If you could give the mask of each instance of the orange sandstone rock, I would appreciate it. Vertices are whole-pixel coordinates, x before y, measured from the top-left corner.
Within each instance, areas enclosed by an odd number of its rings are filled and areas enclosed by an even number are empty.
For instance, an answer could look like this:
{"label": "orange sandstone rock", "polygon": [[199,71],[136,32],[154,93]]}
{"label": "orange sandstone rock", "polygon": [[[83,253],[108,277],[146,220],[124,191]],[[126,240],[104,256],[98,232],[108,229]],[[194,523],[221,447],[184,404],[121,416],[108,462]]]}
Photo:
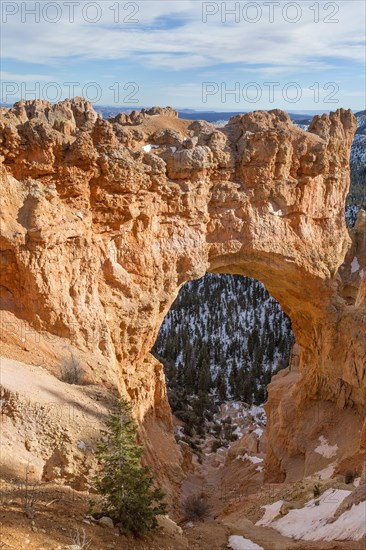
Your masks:
{"label": "orange sandstone rock", "polygon": [[102,120],[87,101],[77,98],[54,105],[44,101],[22,101],[10,109],[1,108],[0,136],[2,168],[1,273],[2,307],[32,324],[36,330],[61,335],[82,351],[92,352],[96,360],[108,361],[112,381],[117,372],[120,390],[134,401],[137,418],[151,429],[159,423],[167,434],[172,431],[162,366],[149,354],[163,319],[184,282],[203,276],[205,272],[243,274],[261,280],[292,320],[298,348],[297,373],[271,383],[268,405],[268,476],[274,480],[285,477],[290,468],[290,456],[296,459],[295,477],[306,473],[308,453],[322,428],[324,402],[331,405],[331,410],[345,411],[355,419],[355,431],[364,417],[366,404],[365,279],[365,220],[361,216],[351,239],[344,222],[344,205],[349,186],[349,156],[356,123],[351,111],[344,110],[314,118],[308,133],[294,126],[286,113],[278,110],[236,116],[222,129],[206,122],[180,120],[172,109],[158,109]]}

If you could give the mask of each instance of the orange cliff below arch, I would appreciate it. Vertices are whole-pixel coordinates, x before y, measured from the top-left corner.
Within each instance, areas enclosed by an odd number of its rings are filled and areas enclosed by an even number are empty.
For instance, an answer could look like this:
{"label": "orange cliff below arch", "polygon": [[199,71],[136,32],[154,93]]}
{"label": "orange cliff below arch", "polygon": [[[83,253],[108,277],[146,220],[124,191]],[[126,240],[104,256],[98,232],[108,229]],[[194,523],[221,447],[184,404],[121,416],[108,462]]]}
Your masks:
{"label": "orange cliff below arch", "polygon": [[210,272],[243,274],[261,280],[292,320],[298,348],[291,373],[281,373],[269,386],[267,479],[297,478],[312,471],[311,457],[318,436],[326,429],[335,430],[343,423],[355,426],[351,444],[343,441],[338,458],[346,460],[347,454],[364,452],[359,433],[366,410],[366,383],[365,224],[362,215],[350,236],[344,222],[344,205],[349,186],[349,156],[357,121],[349,110],[314,117],[307,133],[293,124],[287,114],[278,110],[234,116],[225,127],[218,128],[206,122],[180,120],[172,108],[144,110],[103,120],[82,97],[54,105],[44,101],[21,101],[9,109],[1,108],[0,134],[3,183],[1,284],[3,309],[32,325],[35,330],[60,335],[80,350],[90,350],[95,356],[94,380],[117,386],[134,400],[137,418],[151,430],[156,429],[156,418],[171,433],[171,420],[161,365],[149,354],[163,319],[181,287],[186,282]]}

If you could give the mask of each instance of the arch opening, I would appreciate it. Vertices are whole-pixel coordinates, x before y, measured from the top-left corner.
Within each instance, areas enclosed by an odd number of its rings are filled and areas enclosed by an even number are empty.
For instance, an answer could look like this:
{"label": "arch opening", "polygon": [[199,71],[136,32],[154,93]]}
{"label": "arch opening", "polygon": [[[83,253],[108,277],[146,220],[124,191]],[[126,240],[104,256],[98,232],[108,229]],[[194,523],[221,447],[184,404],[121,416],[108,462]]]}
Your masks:
{"label": "arch opening", "polygon": [[[204,277],[184,284],[166,316],[162,324],[152,351],[156,358],[164,365],[169,403],[173,413],[183,424],[177,432],[192,445],[192,438],[198,436],[204,439],[209,433],[217,435],[217,442],[212,448],[220,448],[219,442],[227,443],[220,427],[220,434],[214,418],[221,408],[233,405],[246,408],[262,406],[267,398],[267,388],[274,374],[289,366],[292,350],[295,340],[290,320],[279,304],[269,293],[260,281],[240,275],[207,273]],[[199,451],[199,441],[194,439],[193,450]],[[229,441],[234,431],[226,429],[226,437]]]}

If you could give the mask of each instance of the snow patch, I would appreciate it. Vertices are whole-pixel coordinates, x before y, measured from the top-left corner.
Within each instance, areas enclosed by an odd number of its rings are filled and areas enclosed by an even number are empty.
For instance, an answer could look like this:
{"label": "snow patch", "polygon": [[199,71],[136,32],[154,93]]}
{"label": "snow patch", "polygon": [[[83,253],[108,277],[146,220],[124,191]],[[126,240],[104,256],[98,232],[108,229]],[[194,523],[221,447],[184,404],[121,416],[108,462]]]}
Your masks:
{"label": "snow patch", "polygon": [[[322,540],[328,541],[333,540],[358,540],[366,535],[366,525],[365,521],[366,505],[365,501],[353,506],[351,509],[343,513],[336,521],[330,522],[340,504],[352,492],[345,490],[329,489],[318,499],[313,499],[306,504],[303,508],[299,509],[290,510],[287,515],[271,523],[271,527],[275,529],[283,535],[289,537],[296,539],[319,541]],[[318,501],[318,505],[314,504]]]}
{"label": "snow patch", "polygon": [[250,540],[243,537],[241,536],[233,535],[229,537],[228,547],[227,545],[227,547],[232,549],[233,550],[264,550],[264,548],[258,545]]}
{"label": "snow patch", "polygon": [[321,455],[326,458],[332,458],[336,453],[338,449],[338,445],[336,444],[333,446],[330,445],[327,440],[324,436],[319,436],[320,445],[314,449],[315,452]]}
{"label": "snow patch", "polygon": [[262,506],[262,507],[265,511],[264,515],[258,522],[257,520],[256,526],[268,526],[280,512],[283,503],[283,499],[282,500],[274,502],[274,503]]}
{"label": "snow patch", "polygon": [[77,447],[81,450],[85,451],[87,447],[85,443],[83,442],[85,441],[79,440],[77,442]]}
{"label": "snow patch", "polygon": [[333,474],[335,469],[335,463],[331,463],[333,464],[330,464],[325,468],[317,472],[316,473],[315,475],[319,476],[320,479],[323,480],[329,479]]}
{"label": "snow patch", "polygon": [[185,434],[183,426],[178,425],[176,429],[176,433],[179,437],[183,437]]}
{"label": "snow patch", "polygon": [[357,257],[355,256],[352,261],[351,266],[351,273],[355,273],[355,272],[359,271],[360,267],[360,265]]}
{"label": "snow patch", "polygon": [[242,460],[249,460],[251,463],[256,464],[263,462],[263,459],[259,457],[255,456],[251,456],[246,453],[242,456]]}
{"label": "snow patch", "polygon": [[148,144],[142,147],[142,149],[146,152],[150,152],[152,149],[159,148],[159,146],[150,144]]}

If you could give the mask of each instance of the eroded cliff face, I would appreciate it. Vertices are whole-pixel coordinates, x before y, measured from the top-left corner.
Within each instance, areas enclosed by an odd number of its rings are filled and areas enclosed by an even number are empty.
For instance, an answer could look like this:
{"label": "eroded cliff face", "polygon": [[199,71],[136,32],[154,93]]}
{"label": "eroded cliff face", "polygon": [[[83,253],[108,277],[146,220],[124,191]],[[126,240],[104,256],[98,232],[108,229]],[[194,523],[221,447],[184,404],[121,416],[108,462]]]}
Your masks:
{"label": "eroded cliff face", "polygon": [[[243,274],[261,280],[291,318],[298,348],[289,381],[275,382],[270,386],[267,472],[270,479],[281,479],[288,473],[290,456],[299,464],[296,475],[307,473],[309,442],[322,432],[323,410],[331,403],[330,417],[335,408],[353,417],[356,434],[348,451],[350,455],[359,444],[359,432],[366,409],[365,272],[365,220],[361,216],[351,239],[344,223],[344,204],[349,185],[349,158],[356,122],[350,110],[315,117],[307,133],[293,125],[287,114],[279,110],[236,116],[222,129],[208,123],[179,120],[174,110],[158,108],[102,121],[89,103],[78,97],[54,106],[44,101],[20,102],[11,109],[1,109],[2,209],[2,250],[1,283],[2,308],[10,315],[31,324],[38,333],[46,332],[70,341],[77,350],[93,353],[92,378],[128,394],[135,404],[136,415],[149,433],[159,428],[172,445],[171,422],[162,367],[149,353],[164,317],[183,283],[210,272]],[[154,448],[148,443],[149,453],[157,463],[163,464],[164,449],[157,458]],[[318,412],[305,422],[306,411]]]}

